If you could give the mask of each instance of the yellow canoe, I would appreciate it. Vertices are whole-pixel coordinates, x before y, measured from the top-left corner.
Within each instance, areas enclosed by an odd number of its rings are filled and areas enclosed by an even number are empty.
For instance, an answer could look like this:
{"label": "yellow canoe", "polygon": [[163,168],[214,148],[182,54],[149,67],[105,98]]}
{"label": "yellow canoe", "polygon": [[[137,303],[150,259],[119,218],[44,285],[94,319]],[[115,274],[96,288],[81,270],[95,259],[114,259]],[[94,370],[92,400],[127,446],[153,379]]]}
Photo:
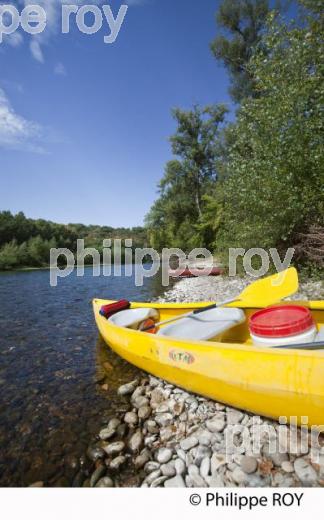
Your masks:
{"label": "yellow canoe", "polygon": [[[101,306],[111,303],[111,301],[95,299],[93,305],[96,322],[101,335],[108,346],[124,359],[143,370],[187,390],[256,414],[277,419],[282,416],[287,417],[288,421],[301,423],[302,418],[308,417],[308,426],[324,425],[324,350],[307,350],[262,348],[253,346],[249,334],[247,322],[237,326],[224,334],[220,342],[206,341],[189,341],[154,335],[120,327],[111,323],[99,314]],[[193,304],[154,304],[133,303],[132,308],[155,307],[159,312],[161,321],[207,305],[209,303]],[[324,301],[293,302],[310,308],[318,327],[324,324]],[[242,304],[240,306],[248,317],[259,308],[252,309]]]}

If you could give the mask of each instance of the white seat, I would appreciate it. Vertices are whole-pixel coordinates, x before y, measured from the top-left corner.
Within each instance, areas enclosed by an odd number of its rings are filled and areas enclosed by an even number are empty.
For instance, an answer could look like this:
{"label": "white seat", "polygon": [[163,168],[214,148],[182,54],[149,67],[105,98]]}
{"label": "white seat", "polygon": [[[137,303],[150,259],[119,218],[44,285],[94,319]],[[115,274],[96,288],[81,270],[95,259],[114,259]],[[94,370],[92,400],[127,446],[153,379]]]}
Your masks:
{"label": "white seat", "polygon": [[198,340],[204,341],[212,339],[235,326],[245,321],[245,315],[242,309],[232,308],[216,308],[191,317],[186,317],[163,327],[158,331],[158,335],[172,337],[181,339]]}
{"label": "white seat", "polygon": [[158,311],[152,308],[140,308],[136,309],[130,309],[119,312],[110,317],[108,321],[118,326],[137,330],[140,323],[150,318],[157,320],[159,319],[159,315]]}
{"label": "white seat", "polygon": [[315,342],[324,342],[324,326],[320,328],[315,339]]}

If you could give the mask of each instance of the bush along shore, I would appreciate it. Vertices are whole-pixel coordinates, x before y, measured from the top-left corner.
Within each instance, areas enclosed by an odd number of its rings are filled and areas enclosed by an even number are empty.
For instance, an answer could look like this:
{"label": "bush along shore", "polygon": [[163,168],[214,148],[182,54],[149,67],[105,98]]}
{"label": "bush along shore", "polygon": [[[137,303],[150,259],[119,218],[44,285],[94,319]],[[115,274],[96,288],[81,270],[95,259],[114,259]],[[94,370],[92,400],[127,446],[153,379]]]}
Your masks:
{"label": "bush along shore", "polygon": [[[103,426],[87,451],[87,456],[92,465],[83,476],[83,487],[111,487],[115,486],[154,487],[264,487],[324,486],[324,439],[315,447],[302,434],[301,430],[296,428],[288,435],[286,448],[278,442],[274,449],[273,438],[277,439],[280,425],[275,421],[257,416],[187,392],[152,376],[143,375],[142,379],[135,380],[120,387],[118,393],[125,401],[125,406]],[[165,294],[164,300],[218,300],[236,295],[249,281],[236,278],[230,280],[220,277],[216,279],[204,278],[183,280]],[[324,288],[321,282],[311,282],[302,285],[297,298],[323,298]]]}

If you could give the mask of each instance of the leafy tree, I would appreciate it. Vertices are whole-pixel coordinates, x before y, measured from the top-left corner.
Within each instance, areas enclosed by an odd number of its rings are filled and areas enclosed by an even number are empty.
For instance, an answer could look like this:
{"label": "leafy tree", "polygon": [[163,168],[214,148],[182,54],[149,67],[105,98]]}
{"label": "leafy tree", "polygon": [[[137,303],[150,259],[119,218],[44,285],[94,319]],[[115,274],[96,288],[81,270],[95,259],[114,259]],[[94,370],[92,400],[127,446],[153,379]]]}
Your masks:
{"label": "leafy tree", "polygon": [[160,197],[153,207],[146,220],[150,236],[157,247],[168,245],[185,249],[190,249],[204,242],[203,238],[196,228],[197,223],[203,218],[204,206],[204,197],[209,191],[217,179],[216,161],[218,154],[218,140],[227,110],[222,104],[203,108],[196,106],[191,110],[185,111],[175,108],[173,115],[177,123],[176,133],[170,138],[173,154],[177,157],[167,163],[164,176],[159,185]]}
{"label": "leafy tree", "polygon": [[266,24],[267,17],[270,11],[269,0],[224,0],[220,6],[216,16],[218,26],[224,33],[217,36],[211,45],[211,49],[216,59],[222,62],[228,70],[230,75],[231,83],[230,93],[235,101],[239,103],[244,99],[255,95],[254,80],[253,72],[247,68],[247,66],[256,48],[260,45]]}
{"label": "leafy tree", "polygon": [[15,267],[19,264],[19,247],[16,242],[17,241],[13,240],[6,244],[1,248],[0,253],[0,270],[4,270],[11,269]]}
{"label": "leafy tree", "polygon": [[[230,150],[227,167],[228,177],[224,185],[225,203],[222,230],[218,238],[223,247],[274,247],[282,245],[293,245],[297,233],[315,224],[324,225],[324,175],[323,110],[324,98],[322,45],[324,34],[321,17],[309,12],[304,26],[299,23],[291,26],[276,21],[272,18],[267,36],[263,40],[263,45],[249,65],[251,72],[256,79],[256,88],[262,97],[245,100],[239,112],[237,122],[232,129],[233,144]],[[314,2],[307,0],[303,2],[309,9]]]}

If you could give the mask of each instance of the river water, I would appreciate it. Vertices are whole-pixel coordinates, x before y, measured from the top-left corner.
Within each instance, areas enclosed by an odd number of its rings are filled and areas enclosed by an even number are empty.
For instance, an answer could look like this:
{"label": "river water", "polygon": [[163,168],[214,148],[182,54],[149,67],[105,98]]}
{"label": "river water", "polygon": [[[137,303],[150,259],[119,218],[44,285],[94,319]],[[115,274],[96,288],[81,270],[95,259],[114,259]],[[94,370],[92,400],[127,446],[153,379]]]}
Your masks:
{"label": "river water", "polygon": [[77,476],[83,457],[91,438],[120,405],[115,388],[140,374],[137,370],[111,352],[99,337],[92,313],[91,300],[95,297],[116,299],[125,298],[138,301],[150,301],[165,292],[159,277],[146,279],[143,287],[136,287],[134,277],[92,277],[92,268],[87,268],[83,278],[77,278],[75,272],[65,279],[58,279],[58,287],[50,287],[49,270],[8,273],[0,273],[0,486],[27,486],[39,480],[50,486],[65,486],[78,485]]}

